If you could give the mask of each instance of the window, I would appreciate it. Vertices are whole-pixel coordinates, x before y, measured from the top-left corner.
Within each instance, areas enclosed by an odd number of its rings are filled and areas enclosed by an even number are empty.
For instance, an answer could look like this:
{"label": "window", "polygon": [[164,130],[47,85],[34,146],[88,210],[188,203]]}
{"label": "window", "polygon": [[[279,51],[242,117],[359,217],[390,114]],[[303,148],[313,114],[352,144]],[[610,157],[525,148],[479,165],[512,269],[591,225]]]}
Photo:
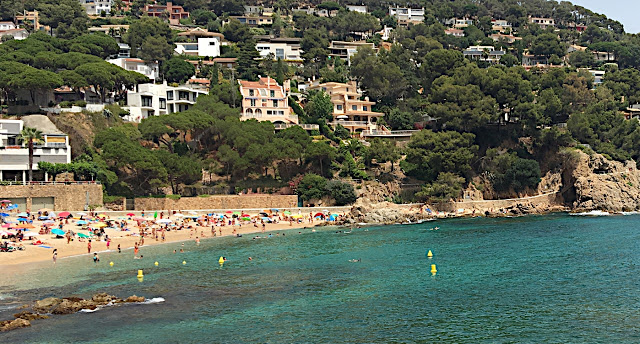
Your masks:
{"label": "window", "polygon": [[159,102],[160,109],[166,109],[166,99],[162,98],[161,99],[160,97]]}
{"label": "window", "polygon": [[368,111],[368,107],[367,106],[363,106],[363,111]]}
{"label": "window", "polygon": [[336,105],[336,110],[340,111],[344,108],[343,107],[342,105]]}
{"label": "window", "polygon": [[275,97],[275,91],[274,90],[270,90],[270,97]]}
{"label": "window", "polygon": [[267,96],[267,90],[262,88],[258,90],[260,91],[259,92],[261,96]]}
{"label": "window", "polygon": [[352,105],[352,109],[353,111],[357,111],[357,105]]}
{"label": "window", "polygon": [[256,105],[256,99],[250,99],[250,106],[255,107]]}
{"label": "window", "polygon": [[181,100],[189,100],[189,92],[185,91],[178,91],[178,99]]}
{"label": "window", "polygon": [[273,111],[271,110],[267,110],[267,115],[272,115],[273,113]]}
{"label": "window", "polygon": [[152,97],[150,96],[141,96],[141,102],[143,107],[152,107]]}
{"label": "window", "polygon": [[173,97],[174,94],[173,91],[167,91],[167,100],[171,100],[175,99]]}
{"label": "window", "polygon": [[254,91],[255,90],[251,89],[249,91],[249,96],[254,96]]}
{"label": "window", "polygon": [[273,107],[278,107],[278,101],[277,100],[273,100],[272,103],[273,103]]}
{"label": "window", "polygon": [[284,49],[276,49],[276,55],[275,53],[276,58],[280,59],[284,59],[285,57],[284,53]]}
{"label": "window", "polygon": [[214,41],[210,42],[209,43],[210,46],[215,46],[216,44],[216,42]]}

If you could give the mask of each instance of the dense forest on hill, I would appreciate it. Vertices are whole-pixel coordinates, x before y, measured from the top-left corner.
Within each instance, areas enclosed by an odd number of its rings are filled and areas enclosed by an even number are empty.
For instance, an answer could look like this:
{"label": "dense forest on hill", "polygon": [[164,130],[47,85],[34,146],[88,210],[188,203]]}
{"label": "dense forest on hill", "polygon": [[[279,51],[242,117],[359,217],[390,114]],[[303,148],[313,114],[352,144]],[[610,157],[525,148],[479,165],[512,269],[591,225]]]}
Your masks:
{"label": "dense forest on hill", "polygon": [[[92,164],[108,195],[127,196],[185,192],[200,187],[203,172],[211,177],[209,191],[235,191],[250,187],[271,192],[290,185],[305,199],[329,197],[340,203],[353,202],[353,187],[335,180],[345,179],[417,182],[425,186],[414,196],[420,200],[446,200],[459,197],[464,187],[472,182],[490,198],[535,192],[542,175],[560,169],[576,149],[599,152],[614,160],[640,159],[640,123],[636,120],[625,120],[622,112],[640,100],[640,37],[626,33],[620,23],[571,3],[539,0],[453,0],[411,1],[405,5],[425,8],[425,21],[404,27],[388,14],[388,6],[400,3],[364,0],[352,3],[368,5],[369,15],[345,10],[347,2],[297,1],[173,0],[192,13],[182,24],[222,32],[229,43],[222,56],[239,58],[234,72],[218,66],[200,68],[196,76],[212,80],[211,92],[188,111],[144,120],[139,125],[123,122],[116,117],[122,111],[116,104],[109,109],[116,118],[94,132],[94,140],[74,149],[77,161]],[[159,62],[165,78],[179,83],[194,73],[184,56],[173,56],[173,43],[180,38],[161,18],[149,18],[140,12],[146,1],[135,0],[126,12],[117,0],[112,15],[89,18],[76,0],[32,0],[0,3],[0,19],[8,20],[19,11],[37,9],[41,14],[41,24],[51,27],[49,32],[38,32],[23,40],[9,40],[0,45],[0,87],[4,100],[13,98],[17,90],[42,90],[66,85],[76,89],[92,87],[102,95],[122,92],[145,79],[103,61],[118,48],[117,40],[130,44],[133,56]],[[378,139],[367,142],[352,138],[344,128],[327,126],[333,107],[327,94],[311,91],[291,107],[305,123],[320,124],[320,131],[309,134],[297,126],[276,133],[270,122],[241,121],[236,78],[252,80],[267,74],[280,82],[292,78],[294,86],[308,79],[342,82],[356,79],[365,96],[377,103],[375,110],[386,113],[382,124],[394,130],[422,128],[406,145]],[[281,60],[259,59],[253,36],[262,34],[301,38],[304,64],[292,66]],[[228,17],[244,13],[243,4],[275,8],[273,25],[252,28]],[[376,44],[376,49],[362,48],[348,62],[330,57],[330,41],[360,39]],[[477,44],[506,52],[497,63],[467,59],[462,51]],[[130,29],[121,36],[88,33],[87,27],[104,24],[130,24]],[[506,20],[511,26],[504,34],[519,38],[511,42],[493,39],[492,19]],[[445,34],[452,18],[469,18],[474,24],[464,28],[464,38]],[[292,9],[308,6],[337,10],[330,18],[307,14]],[[530,16],[555,19],[555,26],[544,29],[528,20]],[[521,65],[530,55],[545,63],[543,67]],[[598,60],[593,52],[609,52],[616,61]],[[393,29],[386,43],[378,32],[385,26]],[[589,69],[606,72],[598,84]],[[59,166],[52,173],[65,170]]]}

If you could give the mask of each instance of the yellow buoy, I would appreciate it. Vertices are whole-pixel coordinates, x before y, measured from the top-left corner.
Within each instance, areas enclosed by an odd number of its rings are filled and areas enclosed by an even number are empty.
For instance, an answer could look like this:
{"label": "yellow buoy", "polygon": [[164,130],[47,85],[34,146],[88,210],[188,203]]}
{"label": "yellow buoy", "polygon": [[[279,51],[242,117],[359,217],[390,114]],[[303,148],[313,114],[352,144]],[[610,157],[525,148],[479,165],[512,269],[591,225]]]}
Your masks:
{"label": "yellow buoy", "polygon": [[185,265],[186,265],[186,261],[183,261],[182,264]]}
{"label": "yellow buoy", "polygon": [[434,276],[437,272],[436,265],[434,264],[432,264],[431,267],[431,272]]}
{"label": "yellow buoy", "polygon": [[143,271],[141,268],[139,271],[138,269],[138,273],[137,277],[141,277],[145,276],[143,275]]}
{"label": "yellow buoy", "polygon": [[153,264],[156,266],[160,265],[159,264],[157,261]]}
{"label": "yellow buoy", "polygon": [[139,282],[143,282],[144,277],[142,276],[137,276],[137,278]]}
{"label": "yellow buoy", "polygon": [[433,256],[432,252],[430,249],[427,254],[428,259],[429,258],[432,258]]}
{"label": "yellow buoy", "polygon": [[115,264],[112,262],[110,262],[109,265],[112,266]]}
{"label": "yellow buoy", "polygon": [[222,264],[220,265],[224,264],[224,258],[221,256],[219,259],[219,264]]}

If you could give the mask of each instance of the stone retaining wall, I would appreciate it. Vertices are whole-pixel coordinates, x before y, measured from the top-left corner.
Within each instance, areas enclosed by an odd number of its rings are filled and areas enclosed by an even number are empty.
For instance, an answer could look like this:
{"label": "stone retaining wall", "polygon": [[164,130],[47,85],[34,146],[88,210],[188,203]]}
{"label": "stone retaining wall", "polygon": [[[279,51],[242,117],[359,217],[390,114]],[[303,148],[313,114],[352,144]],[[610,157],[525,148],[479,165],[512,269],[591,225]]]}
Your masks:
{"label": "stone retaining wall", "polygon": [[135,198],[134,203],[135,211],[148,210],[186,210],[209,209],[250,209],[293,208],[298,206],[298,195],[231,195],[227,196],[219,195],[213,195],[205,197],[183,197],[177,200],[173,200],[168,198]]}
{"label": "stone retaining wall", "polygon": [[96,184],[68,185],[63,184],[55,185],[10,185],[0,186],[0,199],[11,198],[26,198],[26,208],[32,211],[36,211],[39,209],[32,209],[32,197],[54,197],[54,210],[59,211],[63,210],[70,211],[80,211],[84,210],[87,203],[87,192],[89,197],[88,205],[95,205],[101,207],[103,204],[103,194],[102,185]]}

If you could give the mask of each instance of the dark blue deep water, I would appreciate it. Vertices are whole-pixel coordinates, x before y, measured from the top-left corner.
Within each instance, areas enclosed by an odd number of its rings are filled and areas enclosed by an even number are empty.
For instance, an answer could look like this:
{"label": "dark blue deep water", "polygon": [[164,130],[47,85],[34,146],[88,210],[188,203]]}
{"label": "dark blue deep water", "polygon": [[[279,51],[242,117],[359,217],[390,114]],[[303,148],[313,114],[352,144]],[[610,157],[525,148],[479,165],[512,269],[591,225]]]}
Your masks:
{"label": "dark blue deep water", "polygon": [[[185,253],[172,253],[180,244],[143,248],[144,260],[132,260],[133,252],[103,254],[97,267],[86,257],[60,259],[54,269],[49,263],[29,266],[20,275],[0,274],[0,319],[10,319],[16,305],[49,296],[89,295],[103,291],[123,297],[135,294],[149,298],[162,297],[166,302],[110,307],[91,313],[81,313],[32,322],[33,327],[0,334],[0,342],[57,343],[81,342],[120,343],[639,343],[640,335],[640,216],[585,217],[560,215],[496,219],[456,219],[417,225],[358,228],[349,234],[337,233],[335,228],[283,232],[287,235],[252,241],[251,236],[205,240],[198,247],[192,242],[185,243]],[[139,282],[135,276],[139,267],[145,270],[144,282]],[[216,261],[222,254],[230,260],[221,268]],[[437,276],[430,275],[430,264],[437,264]],[[429,261],[424,254],[431,248],[435,257]],[[437,232],[427,229],[439,225]]]}

